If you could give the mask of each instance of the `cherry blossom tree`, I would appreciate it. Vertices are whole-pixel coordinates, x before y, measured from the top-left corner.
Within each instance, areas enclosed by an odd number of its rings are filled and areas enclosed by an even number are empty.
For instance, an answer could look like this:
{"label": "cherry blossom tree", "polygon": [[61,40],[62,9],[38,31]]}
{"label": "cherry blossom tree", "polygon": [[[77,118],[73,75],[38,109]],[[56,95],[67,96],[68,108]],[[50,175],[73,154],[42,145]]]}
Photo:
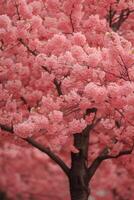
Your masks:
{"label": "cherry blossom tree", "polygon": [[134,39],[133,27],[134,9],[134,4],[132,0],[127,1],[123,0],[98,1],[88,0],[6,0],[1,0],[0,5],[0,111],[0,122],[2,143],[9,143],[21,146],[25,145],[29,149],[33,147],[48,155],[62,170],[68,178],[70,189],[71,200],[87,200],[90,195],[90,182],[96,171],[104,160],[114,159],[124,155],[131,154],[134,146],[133,141],[134,125],[133,120],[134,109],[133,105],[134,101],[134,51],[133,47]]}

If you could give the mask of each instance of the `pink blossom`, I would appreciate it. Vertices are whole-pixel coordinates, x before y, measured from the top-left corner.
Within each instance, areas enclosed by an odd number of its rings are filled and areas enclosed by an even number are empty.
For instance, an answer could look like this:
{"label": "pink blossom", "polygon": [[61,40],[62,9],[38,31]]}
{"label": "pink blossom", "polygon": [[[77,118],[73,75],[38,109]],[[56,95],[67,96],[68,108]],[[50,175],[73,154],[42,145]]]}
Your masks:
{"label": "pink blossom", "polygon": [[86,44],[86,37],[81,33],[75,33],[72,39],[72,44],[79,46],[82,46]]}
{"label": "pink blossom", "polygon": [[58,122],[56,123],[62,122],[63,118],[63,113],[59,111],[55,110],[49,114],[49,117],[52,122]]}
{"label": "pink blossom", "polygon": [[69,126],[70,128],[69,129],[71,134],[79,133],[86,127],[86,123],[85,120],[81,119],[82,120],[78,120],[74,119],[73,121],[69,122]]}
{"label": "pink blossom", "polygon": [[0,15],[0,28],[2,28],[8,30],[11,26],[11,22],[10,18],[6,15]]}
{"label": "pink blossom", "polygon": [[26,121],[26,122],[21,123],[14,126],[14,130],[15,134],[23,138],[25,138],[29,136],[29,135],[32,136],[35,130],[35,124],[31,122],[27,121],[29,122]]}

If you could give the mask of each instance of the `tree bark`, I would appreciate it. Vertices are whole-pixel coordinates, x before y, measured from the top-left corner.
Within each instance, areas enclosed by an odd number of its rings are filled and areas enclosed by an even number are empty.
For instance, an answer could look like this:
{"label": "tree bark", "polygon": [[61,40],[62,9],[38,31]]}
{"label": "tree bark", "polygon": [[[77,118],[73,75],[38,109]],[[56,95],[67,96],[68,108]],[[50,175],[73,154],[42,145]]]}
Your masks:
{"label": "tree bark", "polygon": [[71,153],[71,167],[69,175],[70,190],[71,200],[88,200],[89,194],[90,196],[89,187],[88,168],[88,161],[87,163],[88,155],[88,151],[89,133],[91,128],[92,127],[88,126],[82,131],[84,132],[80,133],[74,134],[74,146],[80,151],[77,153]]}
{"label": "tree bark", "polygon": [[76,154],[78,155],[72,153],[73,165],[70,171],[69,184],[70,182],[70,190],[71,200],[88,200],[89,195],[90,193],[88,187],[88,186],[89,180],[88,182],[87,168],[84,163],[82,159],[81,160],[81,156],[80,154]]}

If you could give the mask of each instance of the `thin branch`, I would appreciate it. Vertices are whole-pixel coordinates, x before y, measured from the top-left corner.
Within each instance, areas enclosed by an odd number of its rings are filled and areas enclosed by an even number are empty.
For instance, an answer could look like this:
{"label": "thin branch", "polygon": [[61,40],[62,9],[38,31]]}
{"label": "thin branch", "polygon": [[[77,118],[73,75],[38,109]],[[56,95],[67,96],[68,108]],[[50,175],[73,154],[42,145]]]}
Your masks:
{"label": "thin branch", "polygon": [[[55,78],[54,78],[53,82],[56,88],[57,92],[59,96],[62,95],[63,95],[61,88],[61,82],[57,82],[59,81]],[[51,71],[48,70],[46,66],[41,66],[42,68],[50,74],[51,74]]]}
{"label": "thin branch", "polygon": [[119,63],[121,62],[117,60],[117,62],[118,62],[120,66],[124,68],[124,73],[122,70],[122,73],[119,73],[123,76],[124,76],[125,79],[125,75],[127,77],[128,81],[132,82],[131,81],[129,74],[128,69],[125,62],[120,54],[119,55],[119,56],[121,60],[122,63]]}
{"label": "thin branch", "polygon": [[80,107],[79,109],[78,104],[74,105],[69,107],[70,108],[64,109],[62,110],[65,117],[66,116],[67,116],[74,112],[76,112],[80,111]]}
{"label": "thin branch", "polygon": [[29,112],[31,111],[31,108],[27,103],[26,99],[22,96],[20,98],[22,102],[26,105]]}
{"label": "thin branch", "polygon": [[127,119],[125,116],[119,109],[115,108],[115,109],[125,120],[127,122],[132,126],[134,126],[134,124],[132,123],[128,120]]}
{"label": "thin branch", "polygon": [[55,86],[57,90],[59,96],[62,95],[63,95],[61,88],[61,82],[58,83],[57,79],[55,77],[54,82]]}
{"label": "thin branch", "polygon": [[125,78],[119,75],[117,75],[109,71],[107,71],[103,69],[104,72],[113,76],[117,78],[122,79],[126,81],[127,81]]}
{"label": "thin branch", "polygon": [[18,20],[21,20],[21,17],[19,11],[19,6],[15,1],[16,12],[18,16]]}
{"label": "thin branch", "polygon": [[49,73],[51,73],[47,68],[47,67],[42,65],[41,67],[46,71]]}
{"label": "thin branch", "polygon": [[25,46],[30,53],[35,56],[39,55],[38,54],[35,50],[31,50],[28,45],[26,45],[22,38],[19,38],[18,41]]}
{"label": "thin branch", "polygon": [[1,41],[1,45],[0,48],[2,52],[4,49],[4,42],[1,38],[0,43]]}
{"label": "thin branch", "polygon": [[110,4],[109,15],[107,17],[108,22],[109,20],[109,24],[110,28],[112,26],[112,22],[114,15],[115,17],[116,11],[113,10],[111,5]]}
{"label": "thin branch", "polygon": [[107,147],[103,150],[100,154],[92,163],[88,169],[88,176],[89,180],[92,178],[98,168],[102,162],[103,161],[109,159],[115,159],[120,157],[124,155],[128,155],[131,154],[134,148],[134,143],[132,147],[132,148],[127,150],[123,150],[121,151],[116,155],[108,155],[109,151]]}
{"label": "thin branch", "polygon": [[[63,95],[61,88],[61,82],[57,82],[59,81],[55,78],[54,78],[53,82],[57,91],[57,92],[59,96]],[[42,68],[50,74],[52,73],[47,69],[47,67],[46,66],[41,66]]]}
{"label": "thin branch", "polygon": [[48,148],[43,146],[43,145],[35,141],[33,138],[29,137],[25,139],[24,140],[26,141],[34,147],[38,149],[42,152],[46,154],[54,161],[58,164],[67,176],[69,176],[69,172],[70,170],[68,166],[56,155]]}
{"label": "thin branch", "polygon": [[71,12],[69,16],[70,20],[71,27],[72,29],[72,33],[76,32],[75,31],[73,20],[72,16],[74,7],[74,4],[73,4]]}
{"label": "thin branch", "polygon": [[134,144],[131,148],[132,149],[124,150],[120,151],[117,155],[106,155],[104,154],[100,155],[100,158],[103,160],[111,159],[121,157],[121,156],[131,154],[134,148]]}

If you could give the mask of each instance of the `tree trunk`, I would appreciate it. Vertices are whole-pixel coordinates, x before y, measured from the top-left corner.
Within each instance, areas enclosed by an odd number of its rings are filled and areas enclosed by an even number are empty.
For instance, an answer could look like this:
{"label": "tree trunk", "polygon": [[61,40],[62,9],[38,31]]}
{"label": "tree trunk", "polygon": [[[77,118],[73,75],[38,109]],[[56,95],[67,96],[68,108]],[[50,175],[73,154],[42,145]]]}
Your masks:
{"label": "tree trunk", "polygon": [[80,173],[81,174],[77,176],[77,174],[73,174],[70,178],[70,190],[71,200],[88,200],[89,195],[90,193],[88,187],[88,181],[87,181],[85,176],[84,176]]}
{"label": "tree trunk", "polygon": [[88,200],[89,195],[89,191],[88,187],[89,183],[88,172],[87,161],[88,147],[87,149],[88,143],[89,135],[79,134],[75,134],[74,137],[74,146],[80,151],[77,153],[71,153],[71,167],[69,176],[70,190],[71,200]]}
{"label": "tree trunk", "polygon": [[74,191],[71,191],[70,195],[71,193],[71,200],[88,200],[89,194],[85,191],[83,190],[82,192],[81,188],[78,192],[78,190]]}
{"label": "tree trunk", "polygon": [[71,200],[88,200],[89,194],[88,184],[89,182],[87,172],[87,168],[84,161],[81,156],[81,153],[76,154],[72,153],[72,158],[73,164],[70,171],[69,184],[70,182],[70,190]]}
{"label": "tree trunk", "polygon": [[8,200],[8,199],[5,192],[1,191],[0,192],[0,200]]}

